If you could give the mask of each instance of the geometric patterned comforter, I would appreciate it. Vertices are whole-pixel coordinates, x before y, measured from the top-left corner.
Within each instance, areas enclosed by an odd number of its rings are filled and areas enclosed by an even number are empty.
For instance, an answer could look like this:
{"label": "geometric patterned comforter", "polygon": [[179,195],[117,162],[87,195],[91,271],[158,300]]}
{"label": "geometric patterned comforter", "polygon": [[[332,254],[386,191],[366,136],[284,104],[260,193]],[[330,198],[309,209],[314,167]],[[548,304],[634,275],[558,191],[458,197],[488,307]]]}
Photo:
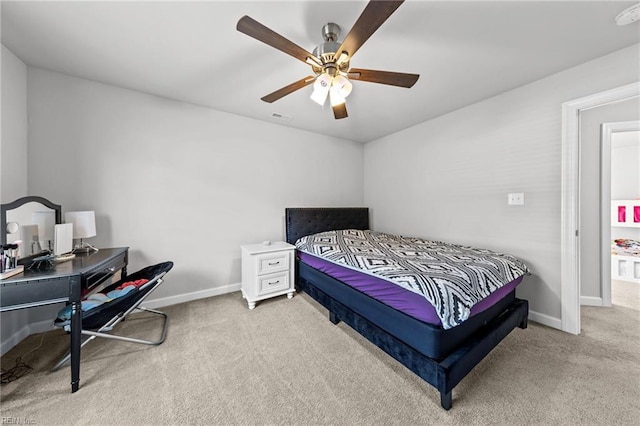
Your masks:
{"label": "geometric patterned comforter", "polygon": [[297,249],[326,260],[391,282],[415,293],[423,295],[435,308],[444,328],[448,329],[460,324],[468,318],[472,307],[478,302],[499,288],[523,275],[530,275],[526,265],[516,257],[483,249],[365,230],[354,229],[324,232],[300,238],[296,243]]}

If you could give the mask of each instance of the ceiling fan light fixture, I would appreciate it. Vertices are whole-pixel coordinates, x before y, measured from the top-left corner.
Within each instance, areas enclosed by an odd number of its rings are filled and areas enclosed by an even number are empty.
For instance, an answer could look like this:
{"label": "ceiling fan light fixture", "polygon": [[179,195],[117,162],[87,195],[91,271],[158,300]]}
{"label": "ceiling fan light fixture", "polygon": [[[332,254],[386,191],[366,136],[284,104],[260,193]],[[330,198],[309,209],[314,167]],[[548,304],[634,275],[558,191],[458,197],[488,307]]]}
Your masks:
{"label": "ceiling fan light fixture", "polygon": [[336,62],[339,66],[340,65],[349,61],[349,56],[346,52],[342,52],[337,58]]}
{"label": "ceiling fan light fixture", "polygon": [[320,67],[323,65],[322,64],[321,60],[314,56],[307,56],[305,62],[313,67]]}
{"label": "ceiling fan light fixture", "polygon": [[640,20],[640,4],[636,4],[619,13],[615,18],[615,21],[618,26],[622,26],[627,25]]}
{"label": "ceiling fan light fixture", "polygon": [[314,89],[311,95],[311,99],[315,102],[322,106],[323,106],[325,102],[331,86],[332,77],[324,73],[319,75],[314,83],[313,87]]}
{"label": "ceiling fan light fixture", "polygon": [[342,98],[346,98],[351,92],[353,87],[351,82],[347,78],[340,74],[338,74],[333,80],[332,87],[332,91],[335,87],[338,92]]}
{"label": "ceiling fan light fixture", "polygon": [[332,107],[334,107],[345,103],[345,98],[340,92],[340,88],[333,86],[330,91],[329,93],[330,103]]}
{"label": "ceiling fan light fixture", "polygon": [[352,69],[349,64],[353,56],[404,1],[392,1],[370,0],[345,38],[340,43],[340,26],[329,21],[322,29],[323,43],[319,44],[311,53],[247,15],[239,19],[235,29],[245,34],[311,66],[313,74],[281,88],[261,98],[263,102],[271,103],[304,87],[313,84],[314,88],[310,98],[323,107],[329,97],[333,107],[334,119],[348,118],[344,99],[353,91],[350,79],[407,88],[412,87],[420,75],[365,69]]}
{"label": "ceiling fan light fixture", "polygon": [[323,106],[326,101],[327,96],[329,91],[328,90],[324,90],[320,89],[322,90],[314,90],[309,98],[321,106]]}

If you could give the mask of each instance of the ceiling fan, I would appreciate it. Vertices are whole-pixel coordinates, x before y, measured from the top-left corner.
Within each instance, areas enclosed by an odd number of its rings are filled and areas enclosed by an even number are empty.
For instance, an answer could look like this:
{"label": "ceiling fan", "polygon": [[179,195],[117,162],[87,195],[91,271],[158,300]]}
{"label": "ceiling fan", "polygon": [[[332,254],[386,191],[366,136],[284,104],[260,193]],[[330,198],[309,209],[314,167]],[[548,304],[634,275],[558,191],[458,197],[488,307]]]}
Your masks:
{"label": "ceiling fan", "polygon": [[342,42],[338,44],[339,26],[333,22],[323,26],[322,32],[325,42],[317,46],[311,53],[248,16],[244,16],[238,21],[236,29],[301,61],[310,65],[314,73],[260,98],[266,102],[270,103],[313,83],[314,87],[311,99],[323,106],[328,96],[336,119],[348,117],[345,100],[351,91],[352,86],[350,80],[364,81],[408,88],[412,87],[420,75],[367,69],[349,68],[350,61],[355,53],[404,1],[371,0],[367,5],[352,28]]}

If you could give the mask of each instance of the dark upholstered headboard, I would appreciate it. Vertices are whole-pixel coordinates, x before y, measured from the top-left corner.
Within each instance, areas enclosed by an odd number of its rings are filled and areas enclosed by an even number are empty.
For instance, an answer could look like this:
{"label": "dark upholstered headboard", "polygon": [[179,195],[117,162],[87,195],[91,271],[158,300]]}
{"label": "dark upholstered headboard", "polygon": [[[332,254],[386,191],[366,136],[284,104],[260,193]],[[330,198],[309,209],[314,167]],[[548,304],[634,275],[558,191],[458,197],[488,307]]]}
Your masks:
{"label": "dark upholstered headboard", "polygon": [[286,232],[286,239],[288,243],[293,244],[301,237],[312,234],[331,230],[352,229],[358,229],[362,230],[369,229],[369,213],[368,208],[354,207],[346,208],[285,208]]}

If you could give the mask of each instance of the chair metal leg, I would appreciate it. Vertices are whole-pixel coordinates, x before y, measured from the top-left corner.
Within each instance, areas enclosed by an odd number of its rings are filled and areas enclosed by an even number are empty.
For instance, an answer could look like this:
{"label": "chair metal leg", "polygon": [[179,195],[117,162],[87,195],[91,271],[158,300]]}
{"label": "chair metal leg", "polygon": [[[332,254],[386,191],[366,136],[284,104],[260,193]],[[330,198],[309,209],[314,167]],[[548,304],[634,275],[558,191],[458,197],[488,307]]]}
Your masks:
{"label": "chair metal leg", "polygon": [[82,334],[90,336],[94,338],[97,337],[101,337],[110,339],[119,340],[135,343],[150,345],[154,346],[163,343],[166,338],[167,331],[168,327],[168,317],[165,313],[158,311],[142,307],[138,307],[138,309],[162,316],[163,317],[162,332],[160,339],[155,341],[150,340],[146,340],[117,335],[110,334],[99,331],[82,330]]}
{"label": "chair metal leg", "polygon": [[[104,331],[111,331],[115,326],[119,322],[125,318],[125,315],[119,316],[111,320],[97,331],[83,330],[81,332],[83,336],[88,336],[82,341],[81,348],[83,347],[92,340],[98,337],[129,342],[154,346],[159,345],[165,341],[168,329],[169,318],[166,314],[160,311],[138,306],[136,309],[152,313],[161,316],[163,320],[162,325],[162,330],[160,338],[156,341],[133,338],[119,335],[109,334]],[[51,370],[52,372],[56,371],[66,364],[71,359],[70,350],[65,355]]]}
{"label": "chair metal leg", "polygon": [[[50,371],[54,372],[58,370],[70,360],[71,356],[71,349],[69,349],[63,357]],[[83,339],[83,341],[80,347],[84,347],[87,343],[95,338],[95,336],[91,337],[89,337],[85,339]]]}

